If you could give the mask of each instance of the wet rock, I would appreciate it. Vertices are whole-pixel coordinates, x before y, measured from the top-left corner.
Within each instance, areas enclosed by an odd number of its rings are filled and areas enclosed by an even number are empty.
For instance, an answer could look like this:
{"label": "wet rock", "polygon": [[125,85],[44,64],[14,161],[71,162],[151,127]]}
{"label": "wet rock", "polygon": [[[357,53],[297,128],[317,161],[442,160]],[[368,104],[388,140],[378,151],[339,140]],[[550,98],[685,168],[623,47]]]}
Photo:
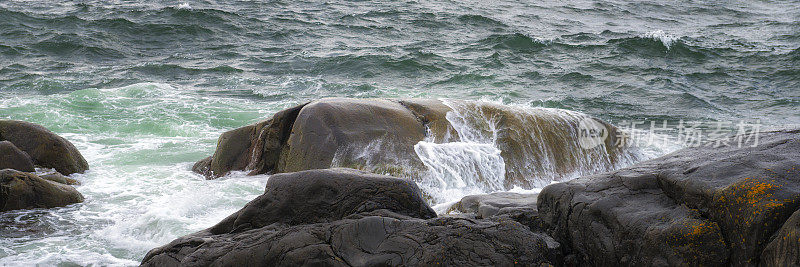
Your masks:
{"label": "wet rock", "polygon": [[476,195],[465,196],[458,202],[454,205],[452,209],[465,213],[471,213],[476,214],[478,218],[488,218],[494,215],[508,213],[514,210],[525,209],[536,209],[537,198],[538,194],[524,194],[508,192],[495,192],[495,193]]}
{"label": "wet rock", "polygon": [[[622,161],[635,161],[637,154],[631,153],[631,148],[618,144],[624,144],[627,137],[614,126],[585,114],[566,110],[541,108],[523,108],[483,102],[465,101],[448,101],[449,106],[458,112],[448,115],[449,120],[468,140],[495,144],[501,151],[501,155],[505,163],[505,188],[512,188],[515,184],[524,188],[543,187],[553,180],[558,180],[568,176],[601,170],[612,170]],[[593,130],[598,131],[596,138],[581,138],[586,135],[585,130]],[[540,177],[537,185],[531,177]]]}
{"label": "wet rock", "polygon": [[72,178],[63,175],[59,173],[55,172],[55,173],[40,174],[39,176],[43,179],[63,184],[72,185],[78,185],[81,183],[80,182]]}
{"label": "wet rock", "polygon": [[[425,138],[425,128],[412,112],[395,101],[376,99],[354,99],[332,98],[309,103],[299,113],[292,129],[292,133],[287,140],[288,149],[277,167],[277,172],[289,172],[313,169],[328,168],[332,166],[355,167],[368,167],[382,165],[389,165],[384,169],[402,171],[403,166],[422,168],[422,164],[414,154],[413,145]],[[370,152],[374,154],[364,155]]]}
{"label": "wet rock", "polygon": [[62,207],[70,204],[82,202],[84,198],[78,191],[71,186],[50,181],[41,178],[35,174],[22,172],[10,169],[0,170],[0,211],[5,211],[22,209],[45,208]]}
{"label": "wet rock", "polygon": [[556,264],[561,261],[561,248],[559,243],[544,233],[530,231],[529,227],[509,219],[474,220],[461,218],[437,218],[421,198],[415,185],[404,180],[347,169],[307,171],[276,175],[269,180],[265,194],[250,202],[241,210],[211,228],[179,238],[164,246],[152,250],[143,258],[142,266],[198,266],[217,265],[240,266],[299,266],[314,265],[337,266],[357,266],[482,265],[523,265]]}
{"label": "wet rock", "polygon": [[0,169],[13,169],[26,172],[31,172],[35,171],[33,163],[29,155],[26,153],[20,150],[10,142],[6,141],[0,141]]}
{"label": "wet rock", "polygon": [[69,175],[75,173],[82,173],[88,169],[88,164],[72,143],[39,125],[27,122],[10,120],[0,120],[0,141],[8,141],[12,143],[21,150],[27,153],[31,158],[34,164],[40,166],[48,168],[53,168],[57,171],[65,175]]}
{"label": "wet rock", "polygon": [[459,135],[447,119],[447,113],[452,111],[452,109],[439,100],[433,99],[403,99],[398,102],[411,111],[425,126],[428,131],[428,136],[432,138],[434,143],[439,143],[460,141]]}
{"label": "wet rock", "polygon": [[[551,233],[583,264],[598,265],[620,264],[631,265],[756,265],[762,263],[760,256],[773,235],[800,205],[800,130],[762,133],[755,148],[752,142],[743,147],[734,146],[719,147],[707,146],[684,149],[668,155],[613,172],[589,176],[545,187],[540,194],[538,205],[539,214]],[[776,251],[783,247],[775,244]]]}
{"label": "wet rock", "polygon": [[[495,144],[501,151],[506,167],[505,179],[498,186],[508,188],[517,185],[524,187],[535,186],[529,178],[549,174],[555,179],[581,171],[612,168],[624,158],[633,155],[616,144],[624,142],[624,135],[613,126],[583,114],[555,109],[526,109],[481,102],[423,99],[404,99],[400,100],[327,98],[294,107],[277,113],[269,120],[230,131],[221,136],[214,155],[198,162],[193,169],[211,179],[222,176],[233,170],[248,170],[252,174],[277,173],[336,167],[347,167],[419,180],[427,170],[413,147],[422,140],[435,143],[463,141],[457,128],[471,141]],[[588,121],[602,129],[608,137],[587,148],[581,146],[580,133],[582,123]],[[474,140],[476,136],[497,137],[497,140]]]}

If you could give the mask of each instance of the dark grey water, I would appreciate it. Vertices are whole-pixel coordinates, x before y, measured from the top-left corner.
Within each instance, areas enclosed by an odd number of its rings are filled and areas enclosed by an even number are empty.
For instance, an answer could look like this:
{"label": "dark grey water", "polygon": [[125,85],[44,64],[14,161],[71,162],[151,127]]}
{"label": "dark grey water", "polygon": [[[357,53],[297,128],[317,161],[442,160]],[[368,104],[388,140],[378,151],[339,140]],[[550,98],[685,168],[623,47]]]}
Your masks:
{"label": "dark grey water", "polygon": [[319,1],[211,1],[195,2],[163,1],[158,4],[141,4],[136,1],[82,1],[55,4],[51,1],[5,1],[0,4],[0,91],[6,94],[56,94],[88,88],[110,88],[145,82],[167,83],[197,95],[294,102],[326,96],[382,97],[393,96],[447,97],[477,99],[484,97],[515,103],[572,109],[608,118],[763,119],[771,123],[800,122],[796,111],[800,98],[800,2],[796,1],[503,1]]}
{"label": "dark grey water", "polygon": [[292,104],[329,96],[449,98],[496,101],[519,106],[560,108],[583,112],[618,123],[635,120],[759,121],[766,125],[800,124],[800,1],[272,1],[165,1],[144,4],[137,1],[0,1],[0,118],[27,120],[44,125],[72,141],[89,160],[91,172],[74,177],[84,184],[78,188],[87,198],[85,203],[59,209],[13,212],[0,214],[0,264],[74,264],[135,265],[149,249],[214,224],[263,191],[266,176],[206,181],[188,171],[193,162],[211,153],[220,132],[254,122]]}

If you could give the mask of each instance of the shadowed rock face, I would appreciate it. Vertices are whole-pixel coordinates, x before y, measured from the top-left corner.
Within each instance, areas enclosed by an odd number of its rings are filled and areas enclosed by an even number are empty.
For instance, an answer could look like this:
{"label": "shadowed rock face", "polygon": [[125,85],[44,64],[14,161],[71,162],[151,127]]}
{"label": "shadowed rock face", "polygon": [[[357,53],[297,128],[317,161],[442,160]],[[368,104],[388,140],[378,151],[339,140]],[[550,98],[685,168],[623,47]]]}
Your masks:
{"label": "shadowed rock face", "polygon": [[15,146],[29,155],[35,165],[37,165],[48,168],[53,168],[61,174],[68,175],[75,173],[82,173],[88,169],[88,164],[72,143],[41,126],[31,123],[21,121],[7,120],[0,120],[0,141],[9,141]]}
{"label": "shadowed rock face", "polygon": [[226,233],[243,227],[256,228],[275,223],[280,223],[292,225],[328,222],[341,219],[351,214],[382,209],[387,209],[402,215],[425,219],[436,217],[436,213],[427,206],[421,197],[419,188],[412,182],[387,176],[373,174],[352,169],[336,168],[334,169],[314,170],[273,175],[268,181],[265,193],[250,202],[241,210],[208,230],[213,233]]}
{"label": "shadowed rock face", "polygon": [[29,155],[26,153],[20,150],[10,142],[6,141],[0,141],[0,169],[13,169],[26,172],[31,172],[35,171],[33,163]]}
{"label": "shadowed rock face", "polygon": [[143,259],[142,266],[200,266],[215,265],[238,266],[303,266],[308,265],[347,266],[386,265],[399,266],[438,265],[537,265],[544,263],[556,264],[561,261],[560,244],[542,232],[532,232],[529,227],[505,217],[477,221],[463,218],[437,218],[420,196],[416,185],[400,179],[348,169],[326,169],[276,175],[270,178],[265,193],[214,227],[178,239],[162,247],[151,250]]}
{"label": "shadowed rock face", "polygon": [[[269,120],[230,131],[221,135],[214,155],[198,162],[193,169],[211,179],[224,175],[233,170],[249,170],[251,174],[276,173],[335,167],[351,167],[401,177],[420,178],[427,168],[414,150],[414,145],[422,141],[441,143],[473,139],[475,134],[493,137],[497,140],[482,140],[499,147],[506,165],[505,180],[500,186],[510,187],[514,185],[532,186],[531,180],[546,173],[568,175],[582,168],[601,169],[613,167],[621,157],[630,155],[616,145],[620,138],[620,132],[613,126],[579,113],[550,109],[527,110],[494,104],[463,101],[447,101],[419,99],[395,100],[330,98],[315,101],[279,112]],[[590,120],[608,130],[608,136],[600,146],[586,149],[579,146],[578,133],[582,120]],[[470,130],[457,131],[458,127]]]}
{"label": "shadowed rock face", "polygon": [[41,178],[37,175],[18,171],[10,169],[0,170],[0,212],[5,211],[21,209],[46,208],[60,207],[75,203],[82,202],[84,198],[78,191],[71,186],[50,181]]}
{"label": "shadowed rock face", "polygon": [[800,266],[800,210],[796,210],[786,221],[770,243],[766,247],[762,253],[761,258],[762,264],[769,266]]}
{"label": "shadowed rock face", "polygon": [[800,130],[762,133],[756,147],[745,146],[689,148],[618,171],[584,177],[564,183],[547,186],[539,195],[538,210],[550,233],[584,264],[599,265],[617,264],[636,265],[682,265],[687,264],[710,265],[745,265],[790,262],[776,252],[792,253],[797,247],[797,241],[783,242],[780,238],[793,236],[794,220],[787,220],[800,206]]}

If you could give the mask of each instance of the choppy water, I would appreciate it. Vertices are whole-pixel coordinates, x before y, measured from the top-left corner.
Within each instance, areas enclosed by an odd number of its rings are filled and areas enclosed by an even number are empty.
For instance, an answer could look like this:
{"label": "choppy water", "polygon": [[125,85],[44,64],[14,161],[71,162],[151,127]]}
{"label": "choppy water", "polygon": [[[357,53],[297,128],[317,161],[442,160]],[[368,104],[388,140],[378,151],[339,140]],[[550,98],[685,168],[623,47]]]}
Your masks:
{"label": "choppy water", "polygon": [[[587,113],[617,123],[632,120],[760,120],[765,125],[800,124],[800,1],[536,1],[529,3],[506,1],[373,1],[339,2],[279,1],[162,1],[154,5],[129,1],[0,1],[0,117],[37,122],[73,141],[90,163],[90,172],[76,176],[87,202],[59,209],[3,213],[0,220],[0,264],[135,265],[148,250],[177,237],[210,226],[260,193],[268,177],[248,177],[238,174],[209,182],[188,171],[193,162],[212,153],[219,133],[257,121],[293,104],[327,96],[448,98],[497,101],[518,106],[560,108]],[[491,147],[471,147],[491,153]],[[670,149],[653,149],[655,155]]]}

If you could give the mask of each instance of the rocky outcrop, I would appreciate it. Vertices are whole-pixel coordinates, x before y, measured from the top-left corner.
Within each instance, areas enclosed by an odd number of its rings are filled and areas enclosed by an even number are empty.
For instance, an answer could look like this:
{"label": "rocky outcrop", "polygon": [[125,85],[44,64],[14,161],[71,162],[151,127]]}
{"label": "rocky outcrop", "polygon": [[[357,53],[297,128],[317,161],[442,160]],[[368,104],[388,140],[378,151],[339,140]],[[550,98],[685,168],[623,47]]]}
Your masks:
{"label": "rocky outcrop", "polygon": [[34,174],[22,172],[10,169],[0,170],[0,212],[21,209],[46,208],[60,207],[75,203],[82,202],[84,198],[77,190],[70,186],[46,180]]}
{"label": "rocky outcrop", "polygon": [[754,140],[742,147],[737,146],[734,140],[732,146],[688,148],[662,157],[609,173],[587,176],[567,182],[548,186],[539,194],[538,213],[551,234],[563,244],[570,258],[579,264],[600,265],[622,264],[627,265],[750,265],[793,262],[797,247],[796,232],[796,220],[788,219],[800,206],[800,130],[760,133],[757,145],[751,146]]}
{"label": "rocky outcrop", "polygon": [[12,143],[8,141],[0,141],[0,169],[13,169],[26,172],[31,172],[35,171],[34,167],[33,162],[28,154],[20,150]]}
{"label": "rocky outcrop", "polygon": [[[230,131],[221,135],[214,155],[198,162],[193,169],[210,179],[222,176],[233,170],[247,170],[254,174],[290,172],[333,167],[349,167],[418,180],[427,169],[415,151],[413,146],[423,140],[438,143],[464,141],[491,143],[501,149],[506,168],[505,186],[520,185],[524,187],[534,186],[530,177],[540,177],[545,173],[560,175],[572,174],[582,168],[595,169],[613,168],[622,158],[632,155],[617,145],[624,137],[615,127],[580,113],[551,109],[524,109],[482,102],[411,99],[398,100],[329,98],[315,101],[279,112],[269,120]],[[580,138],[581,127],[587,120],[601,127],[607,137],[590,147],[581,147]]]}
{"label": "rocky outcrop", "polygon": [[0,141],[8,141],[28,155],[35,165],[47,168],[52,168],[62,174],[67,175],[75,173],[82,173],[88,169],[88,164],[72,143],[39,125],[27,122],[11,120],[0,120]]}
{"label": "rocky outcrop", "polygon": [[415,184],[395,178],[346,169],[327,169],[275,175],[269,179],[265,193],[214,227],[178,239],[162,247],[151,250],[143,259],[142,266],[198,266],[217,265],[240,266],[298,266],[315,265],[338,266],[375,266],[464,265],[468,266],[483,265],[525,265],[556,264],[562,260],[560,244],[547,235],[510,219],[498,217],[484,220],[448,217],[435,219],[432,211],[423,201]]}

